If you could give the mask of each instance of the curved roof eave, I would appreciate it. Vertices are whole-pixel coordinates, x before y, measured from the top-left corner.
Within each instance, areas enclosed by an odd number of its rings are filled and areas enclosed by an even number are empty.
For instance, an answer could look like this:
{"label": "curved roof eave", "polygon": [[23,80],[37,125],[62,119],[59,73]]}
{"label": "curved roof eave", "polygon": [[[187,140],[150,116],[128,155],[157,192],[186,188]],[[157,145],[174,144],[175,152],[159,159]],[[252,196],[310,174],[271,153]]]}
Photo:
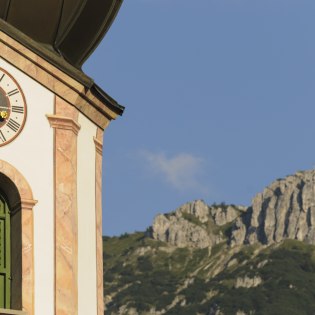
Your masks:
{"label": "curved roof eave", "polygon": [[55,49],[59,51],[65,59],[69,60],[76,67],[80,68],[86,60],[97,47],[110,28],[117,15],[123,0],[109,0],[105,1],[87,0],[85,5],[76,18],[73,26],[64,33],[62,37],[57,37],[54,45]]}

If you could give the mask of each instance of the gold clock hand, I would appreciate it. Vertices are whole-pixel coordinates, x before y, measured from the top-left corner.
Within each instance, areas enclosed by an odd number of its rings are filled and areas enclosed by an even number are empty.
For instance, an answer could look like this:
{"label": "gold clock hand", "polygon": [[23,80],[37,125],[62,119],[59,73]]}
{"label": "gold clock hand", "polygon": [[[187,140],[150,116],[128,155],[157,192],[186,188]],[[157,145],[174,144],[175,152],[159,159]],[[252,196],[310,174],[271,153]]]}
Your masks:
{"label": "gold clock hand", "polygon": [[8,113],[6,111],[2,111],[0,112],[0,116],[2,119],[6,119],[8,117]]}

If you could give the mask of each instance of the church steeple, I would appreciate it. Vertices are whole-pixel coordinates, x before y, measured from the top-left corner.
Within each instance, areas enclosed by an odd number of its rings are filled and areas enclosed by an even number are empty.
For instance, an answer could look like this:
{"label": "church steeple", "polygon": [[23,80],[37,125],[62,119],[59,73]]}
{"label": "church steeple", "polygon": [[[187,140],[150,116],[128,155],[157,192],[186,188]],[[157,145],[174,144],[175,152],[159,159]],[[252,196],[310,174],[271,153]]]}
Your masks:
{"label": "church steeple", "polygon": [[[8,267],[5,271],[6,284],[1,287],[1,261],[0,266],[0,314],[41,315],[104,315],[103,292],[102,232],[102,163],[103,133],[111,121],[122,115],[123,108],[81,71],[82,64],[99,43],[111,25],[121,5],[121,0],[27,0],[0,0],[0,208],[6,208],[6,232],[0,229],[0,249],[6,245],[11,250],[6,253]],[[6,234],[6,240],[1,238],[2,232]]]}

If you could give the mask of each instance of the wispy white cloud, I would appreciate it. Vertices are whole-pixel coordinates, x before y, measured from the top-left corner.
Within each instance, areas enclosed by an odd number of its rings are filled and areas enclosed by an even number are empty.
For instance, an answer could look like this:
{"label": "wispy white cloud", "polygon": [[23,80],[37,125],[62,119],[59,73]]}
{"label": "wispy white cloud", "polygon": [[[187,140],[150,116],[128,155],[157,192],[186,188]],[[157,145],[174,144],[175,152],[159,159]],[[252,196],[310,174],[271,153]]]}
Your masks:
{"label": "wispy white cloud", "polygon": [[181,153],[171,157],[167,157],[164,153],[155,153],[147,151],[141,151],[141,155],[145,160],[150,171],[160,176],[174,188],[180,191],[187,191],[191,190],[196,191],[203,193],[207,193],[207,188],[203,186],[198,179],[202,174],[204,165],[204,161],[202,158],[186,153]]}

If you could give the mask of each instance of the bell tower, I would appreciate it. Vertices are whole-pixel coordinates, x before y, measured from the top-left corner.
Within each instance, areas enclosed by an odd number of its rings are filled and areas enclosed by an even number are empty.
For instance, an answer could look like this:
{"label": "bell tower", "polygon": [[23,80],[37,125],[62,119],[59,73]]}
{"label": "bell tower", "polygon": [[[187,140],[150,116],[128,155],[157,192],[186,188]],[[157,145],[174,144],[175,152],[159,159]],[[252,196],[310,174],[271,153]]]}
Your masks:
{"label": "bell tower", "polygon": [[104,37],[118,13],[122,0],[30,0],[26,1],[12,0],[0,0],[0,314],[41,315],[104,315],[103,292],[102,227],[102,166],[103,134],[109,123],[123,113],[124,108],[120,105],[81,71],[82,65]]}

